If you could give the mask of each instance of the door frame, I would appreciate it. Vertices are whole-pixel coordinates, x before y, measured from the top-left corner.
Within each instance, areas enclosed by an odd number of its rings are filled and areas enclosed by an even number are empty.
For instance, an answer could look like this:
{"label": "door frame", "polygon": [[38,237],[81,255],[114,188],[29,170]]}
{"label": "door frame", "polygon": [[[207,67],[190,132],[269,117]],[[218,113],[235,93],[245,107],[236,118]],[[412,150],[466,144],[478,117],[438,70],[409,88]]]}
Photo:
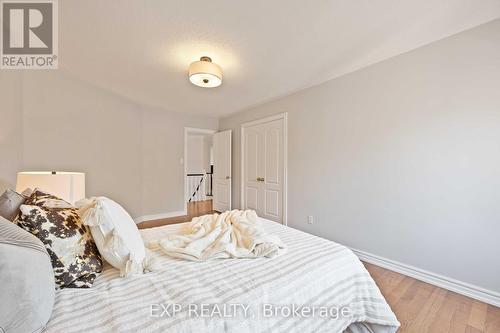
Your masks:
{"label": "door frame", "polygon": [[284,142],[283,155],[283,171],[284,175],[283,184],[283,224],[287,226],[287,188],[288,190],[287,180],[288,158],[287,159],[288,151],[288,112],[277,114],[241,124],[241,178],[240,201],[241,209],[243,209],[245,201],[245,186],[244,188],[245,181],[244,177],[245,173],[245,128],[277,120],[283,120],[283,138]]}
{"label": "door frame", "polygon": [[187,209],[187,200],[186,202],[187,194],[187,176],[186,178],[187,172],[187,143],[188,135],[189,133],[208,134],[212,134],[212,135],[218,132],[217,130],[212,129],[208,129],[189,127],[184,127],[184,153],[183,164],[184,190],[184,194],[183,198],[184,204],[184,208],[185,214],[188,214]]}

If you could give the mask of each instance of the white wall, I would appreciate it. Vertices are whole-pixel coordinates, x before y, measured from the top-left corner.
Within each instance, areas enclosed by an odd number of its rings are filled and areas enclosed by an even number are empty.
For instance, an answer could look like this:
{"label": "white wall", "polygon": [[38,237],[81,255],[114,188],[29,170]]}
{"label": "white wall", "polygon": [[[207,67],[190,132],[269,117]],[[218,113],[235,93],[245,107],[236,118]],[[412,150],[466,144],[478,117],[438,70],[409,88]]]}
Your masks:
{"label": "white wall", "polygon": [[143,173],[142,185],[143,193],[143,215],[156,214],[167,212],[177,212],[185,209],[184,194],[185,179],[184,167],[179,161],[184,158],[184,127],[192,127],[210,129],[217,129],[218,123],[217,119],[163,111],[150,112],[142,118],[143,126]]}
{"label": "white wall", "polygon": [[216,129],[219,124],[215,118],[197,117],[145,107],[112,93],[67,76],[59,70],[48,71],[0,72],[0,97],[2,101],[0,120],[0,154],[2,161],[0,168],[0,190],[14,186],[16,172],[22,170],[53,170],[82,171],[86,173],[87,196],[100,195],[108,196],[123,204],[133,217],[184,210],[184,168],[180,161],[183,157],[184,127],[200,127]]}
{"label": "white wall", "polygon": [[22,79],[18,72],[4,70],[0,72],[0,191],[3,192],[7,187],[15,188],[15,183],[16,175],[22,163],[23,141],[23,137],[21,103],[21,92]]}
{"label": "white wall", "polygon": [[[349,246],[492,290],[500,292],[499,240],[500,226],[500,19],[490,23],[309,89],[221,120],[220,129],[233,129],[233,203],[240,204],[240,123],[283,112],[289,113],[288,172],[288,225],[340,242]],[[307,224],[307,215],[314,215],[314,225]]]}
{"label": "white wall", "polygon": [[210,172],[210,169],[213,162],[213,158],[212,154],[213,150],[213,136],[211,133],[210,135],[206,135],[204,136],[203,145],[204,145],[203,152],[203,162],[204,168],[206,172]]}
{"label": "white wall", "polygon": [[186,163],[187,173],[200,173],[209,172],[211,160],[210,159],[210,152],[212,145],[212,134],[188,133],[187,140],[187,150]]}
{"label": "white wall", "polygon": [[187,156],[186,163],[187,173],[203,173],[205,169],[204,160],[204,137],[200,135],[188,135],[187,140]]}

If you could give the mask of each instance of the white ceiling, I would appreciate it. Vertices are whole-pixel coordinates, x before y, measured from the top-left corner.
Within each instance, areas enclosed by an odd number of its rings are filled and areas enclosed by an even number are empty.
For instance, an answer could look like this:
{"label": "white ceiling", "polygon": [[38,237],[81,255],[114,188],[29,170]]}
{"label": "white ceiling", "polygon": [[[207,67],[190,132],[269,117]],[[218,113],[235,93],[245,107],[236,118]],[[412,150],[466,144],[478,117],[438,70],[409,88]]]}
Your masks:
{"label": "white ceiling", "polygon": [[[284,0],[256,0],[248,1],[226,0],[203,1],[197,0],[105,0],[59,0],[59,49],[60,69],[76,77],[145,105],[173,111],[215,116],[224,116],[339,76],[500,17],[500,0]],[[213,89],[200,88],[188,83],[187,72],[189,63],[205,55],[210,57],[224,69],[223,86]]]}

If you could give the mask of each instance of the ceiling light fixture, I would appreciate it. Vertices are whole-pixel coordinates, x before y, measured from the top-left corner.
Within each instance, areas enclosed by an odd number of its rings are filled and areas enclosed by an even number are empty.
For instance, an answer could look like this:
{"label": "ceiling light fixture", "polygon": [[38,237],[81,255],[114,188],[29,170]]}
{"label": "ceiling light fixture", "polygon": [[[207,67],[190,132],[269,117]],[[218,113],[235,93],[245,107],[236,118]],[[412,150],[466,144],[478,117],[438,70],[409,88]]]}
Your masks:
{"label": "ceiling light fixture", "polygon": [[220,66],[212,62],[211,58],[206,56],[200,57],[200,61],[192,62],[189,67],[189,79],[193,84],[197,86],[210,88],[217,87],[222,84],[222,70]]}

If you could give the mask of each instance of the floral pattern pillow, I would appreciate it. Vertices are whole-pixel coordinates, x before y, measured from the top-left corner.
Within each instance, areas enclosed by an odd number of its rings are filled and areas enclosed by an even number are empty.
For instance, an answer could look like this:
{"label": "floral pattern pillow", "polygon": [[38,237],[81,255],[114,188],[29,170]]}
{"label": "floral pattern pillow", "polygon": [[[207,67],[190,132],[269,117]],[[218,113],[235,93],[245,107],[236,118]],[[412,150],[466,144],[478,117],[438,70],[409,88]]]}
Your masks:
{"label": "floral pattern pillow", "polygon": [[76,209],[61,199],[36,190],[25,204],[20,207],[21,211],[16,224],[28,231],[40,239],[45,246],[51,258],[57,288],[90,288],[98,274],[102,271],[102,260],[89,230],[81,221]]}

